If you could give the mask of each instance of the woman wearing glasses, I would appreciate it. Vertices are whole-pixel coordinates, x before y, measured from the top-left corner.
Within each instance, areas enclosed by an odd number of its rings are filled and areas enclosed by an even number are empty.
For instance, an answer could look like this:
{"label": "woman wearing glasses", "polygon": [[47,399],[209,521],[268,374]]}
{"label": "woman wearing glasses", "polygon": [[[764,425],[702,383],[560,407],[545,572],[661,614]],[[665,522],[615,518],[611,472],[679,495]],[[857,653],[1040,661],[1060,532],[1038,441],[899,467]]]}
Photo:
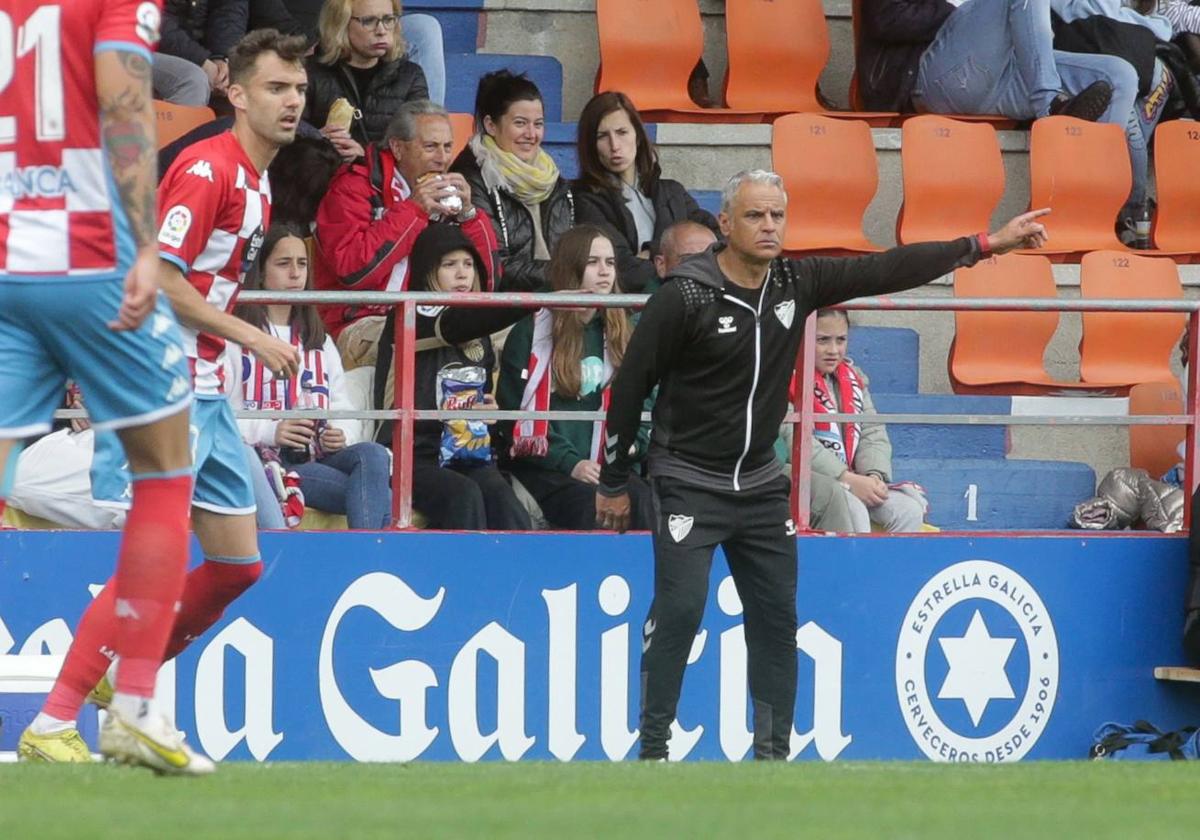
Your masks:
{"label": "woman wearing glasses", "polygon": [[[320,41],[307,66],[309,83],[305,119],[319,128],[346,161],[362,156],[364,147],[371,142],[382,142],[387,124],[400,105],[407,101],[431,98],[426,76],[421,67],[405,55],[405,40],[402,28],[400,0],[325,0],[318,21]],[[343,109],[350,115],[348,127],[337,115]],[[331,115],[331,109],[340,98],[347,101]]]}

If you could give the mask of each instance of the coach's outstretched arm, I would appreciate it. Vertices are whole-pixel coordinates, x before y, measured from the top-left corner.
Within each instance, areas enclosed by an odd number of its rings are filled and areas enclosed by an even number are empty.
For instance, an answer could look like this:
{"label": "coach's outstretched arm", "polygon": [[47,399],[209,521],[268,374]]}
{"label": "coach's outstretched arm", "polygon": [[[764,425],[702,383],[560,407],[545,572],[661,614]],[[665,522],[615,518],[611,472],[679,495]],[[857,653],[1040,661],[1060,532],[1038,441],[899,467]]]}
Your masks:
{"label": "coach's outstretched arm", "polygon": [[101,130],[108,165],[137,249],[136,258],[126,277],[122,304],[116,319],[108,326],[118,330],[137,329],[154,308],[157,291],[157,212],[156,208],[157,164],[156,120],[152,96],[150,53],[130,49],[127,45],[114,43],[111,48],[96,50],[95,75]]}
{"label": "coach's outstretched arm", "polygon": [[662,372],[672,368],[685,338],[686,303],[677,283],[668,283],[659,289],[647,304],[628,345],[620,368],[611,386],[604,445],[605,455],[597,489],[597,525],[622,532],[628,527],[630,511],[627,483],[633,460],[645,400],[661,379]]}
{"label": "coach's outstretched arm", "polygon": [[807,289],[810,298],[806,303],[815,310],[858,297],[891,293],[918,287],[947,274],[959,267],[972,265],[980,259],[1022,248],[1036,249],[1044,245],[1048,238],[1044,225],[1038,220],[1051,212],[1048,207],[1017,215],[995,233],[976,235],[946,242],[920,243],[893,248],[882,253],[850,258],[832,257],[806,258],[788,261],[795,270],[801,270],[812,279]]}

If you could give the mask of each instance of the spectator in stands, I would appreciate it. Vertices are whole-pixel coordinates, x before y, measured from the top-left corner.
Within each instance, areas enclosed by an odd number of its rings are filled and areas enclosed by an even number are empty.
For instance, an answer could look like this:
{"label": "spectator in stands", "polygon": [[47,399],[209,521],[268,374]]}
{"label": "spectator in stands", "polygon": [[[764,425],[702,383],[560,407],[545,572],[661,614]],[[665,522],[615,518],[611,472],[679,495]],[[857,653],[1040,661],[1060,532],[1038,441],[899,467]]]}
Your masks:
{"label": "spectator in stands", "polygon": [[913,532],[921,530],[927,505],[923,493],[909,482],[901,487],[888,487],[892,480],[891,446],[885,425],[876,424],[820,422],[820,415],[834,413],[875,413],[866,378],[847,356],[849,323],[848,315],[842,310],[826,309],[817,312],[815,337],[816,347],[813,407],[816,416],[811,472],[837,480],[844,487],[854,532],[870,532],[872,522],[891,532]]}
{"label": "spectator in stands", "polygon": [[326,0],[319,18],[320,42],[317,53],[307,63],[309,86],[303,117],[322,131],[346,162],[363,156],[366,145],[383,141],[388,124],[404,102],[428,100],[429,93],[422,67],[404,57],[405,48],[399,25],[400,0]]}
{"label": "spectator in stands", "polygon": [[[608,387],[619,368],[632,330],[627,312],[619,308],[582,309],[545,309],[514,326],[505,343],[497,392],[500,408],[545,411],[598,411],[608,404]],[[511,472],[538,502],[546,519],[555,527],[571,530],[595,529],[595,492],[604,451],[604,424],[599,421],[529,421],[519,421],[511,427]],[[620,292],[614,246],[601,229],[591,225],[581,225],[565,233],[557,243],[546,273],[553,291],[603,295]],[[653,521],[648,485],[636,474],[631,485],[634,529],[649,529]],[[647,427],[637,443],[643,452],[648,440]]]}
{"label": "spectator in stands", "polygon": [[699,223],[715,232],[718,224],[713,216],[700,208],[682,184],[663,177],[654,145],[649,139],[637,110],[625,94],[618,92],[604,92],[593,97],[584,108],[578,122],[577,147],[581,175],[575,183],[578,221],[599,225],[610,238],[616,251],[622,287],[627,292],[652,291],[658,284],[652,257],[663,231],[679,220],[689,220]]}
{"label": "spectator in stands", "polygon": [[[472,188],[460,173],[446,173],[452,146],[451,124],[444,109],[424,99],[403,104],[388,127],[383,145],[369,144],[363,158],[337,172],[319,206],[316,221],[316,284],[321,290],[400,291],[406,287],[409,257],[417,237],[433,219],[456,219],[481,255],[489,259],[497,248],[495,233],[487,216],[474,210]],[[327,331],[334,336],[346,369],[375,364],[379,337],[388,309],[382,305],[332,305],[321,308]],[[485,266],[488,278],[496,276],[489,266]]]}
{"label": "spectator in stands", "polygon": [[299,137],[289,145],[282,147],[268,168],[272,192],[272,222],[291,222],[311,236],[319,205],[341,163],[339,156],[329,142],[319,136],[315,137]]}
{"label": "spectator in stands", "polygon": [[[401,14],[399,25],[408,50],[406,58],[422,67],[428,88],[430,100],[438,104],[444,104],[446,76],[442,27],[437,17],[430,14]],[[313,45],[319,41],[319,18],[325,0],[251,0],[249,29],[267,27],[276,28],[289,34],[303,34]]]}
{"label": "spectator in stands", "polygon": [[[244,440],[258,447],[277,450],[283,462],[300,475],[306,504],[323,511],[346,515],[351,529],[383,529],[390,523],[391,507],[389,455],[384,448],[373,442],[357,442],[347,437],[348,422],[335,420],[238,420]],[[332,340],[327,337],[315,307],[308,305],[244,305],[236,311],[240,317],[282,340],[291,342],[301,354],[300,372],[289,380],[280,380],[251,354],[243,354],[240,393],[244,406],[251,409],[352,409],[343,389],[343,369]],[[245,279],[245,288],[278,291],[297,291],[311,288],[307,249],[300,229],[286,224],[273,225],[266,235],[257,260]]]}
{"label": "spectator in stands", "polygon": [[504,274],[514,290],[542,290],[545,286],[545,268],[558,239],[576,223],[574,193],[542,145],[545,130],[543,99],[536,85],[524,75],[502,70],[486,74],[479,82],[475,107],[476,133],[450,169],[463,175],[470,185],[473,205],[490,218],[499,234]]}
{"label": "spectator in stands", "polygon": [[[489,424],[482,421],[416,421],[413,454],[413,507],[424,515],[430,528],[457,530],[531,530],[529,514],[495,464]],[[417,311],[414,395],[417,409],[497,408],[492,394],[496,356],[489,334],[505,329],[528,315],[528,310],[513,308],[421,307]],[[415,291],[478,292],[488,287],[485,260],[457,224],[432,224],[421,233],[412,249],[411,289]],[[393,348],[395,310],[391,311],[381,338],[375,377],[376,406],[395,408]],[[392,422],[382,423],[375,440],[388,447],[392,442]]]}
{"label": "spectator in stands", "polygon": [[705,225],[689,220],[678,221],[664,229],[658,241],[658,246],[653,258],[656,274],[656,280],[644,290],[651,293],[673,272],[683,258],[689,255],[703,252],[718,241],[715,233]]}
{"label": "spectator in stands", "polygon": [[[998,114],[1022,121],[1059,113],[1093,121],[1104,117],[1123,125],[1137,87],[1129,65],[1110,57],[1053,51],[1049,0],[999,0],[953,3],[943,0],[862,0],[858,79],[864,106],[871,110],[926,111],[937,113]],[[1115,98],[1118,107],[1109,108]]]}
{"label": "spectator in stands", "polygon": [[249,0],[164,0],[162,11],[161,36],[153,62],[153,89],[158,98],[180,105],[203,106],[208,104],[212,92],[224,93],[229,83],[227,55],[246,32]]}

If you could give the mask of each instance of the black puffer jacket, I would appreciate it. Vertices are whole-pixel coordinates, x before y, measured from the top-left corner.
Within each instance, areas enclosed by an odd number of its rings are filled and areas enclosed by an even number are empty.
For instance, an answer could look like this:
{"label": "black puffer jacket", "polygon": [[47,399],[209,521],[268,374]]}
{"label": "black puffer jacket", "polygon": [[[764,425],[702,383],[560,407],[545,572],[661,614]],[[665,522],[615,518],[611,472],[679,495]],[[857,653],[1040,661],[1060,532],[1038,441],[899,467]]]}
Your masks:
{"label": "black puffer jacket", "polygon": [[[632,214],[628,209],[621,189],[597,189],[583,186],[577,182],[576,191],[578,222],[598,225],[610,233],[618,263],[618,276],[622,292],[638,293],[657,284],[657,275],[652,260],[639,258],[643,243],[638,242],[637,228]],[[655,222],[652,247],[656,247],[664,231],[676,222],[690,220],[706,226],[719,236],[719,231],[715,218],[708,212],[700,208],[681,183],[673,180],[660,178],[652,182],[647,193],[655,210]]]}
{"label": "black puffer jacket", "polygon": [[[451,171],[462,174],[470,186],[473,205],[490,218],[497,233],[501,250],[499,256],[503,265],[507,291],[539,291],[547,288],[544,271],[547,261],[534,259],[535,244],[532,214],[516,197],[502,188],[488,190],[473,152],[468,144],[451,166]],[[541,205],[540,220],[542,233],[548,249],[552,252],[558,238],[576,224],[575,197],[569,183],[560,176],[550,196]]]}
{"label": "black puffer jacket", "polygon": [[865,108],[871,110],[910,112],[914,109],[911,100],[922,55],[955,7],[945,0],[862,0],[860,27],[861,31],[856,70],[860,94]]}
{"label": "black puffer jacket", "polygon": [[382,143],[388,123],[402,104],[408,101],[428,98],[428,87],[423,71],[416,63],[403,58],[381,64],[365,91],[359,91],[350,71],[342,61],[332,66],[321,63],[314,57],[307,62],[308,88],[304,119],[319,128],[325,125],[330,107],[338,98],[347,98],[362,114],[352,122],[350,131],[352,138],[365,147],[369,143]]}
{"label": "black puffer jacket", "polygon": [[185,59],[199,65],[214,55],[226,57],[247,30],[250,0],[165,0],[163,7],[161,38],[158,48],[159,52]]}
{"label": "black puffer jacket", "polygon": [[[419,306],[417,310],[414,385],[415,406],[419,409],[438,409],[437,388],[438,373],[448,366],[479,366],[486,370],[486,392],[491,393],[496,357],[490,336],[527,317],[533,310],[515,308]],[[480,268],[487,264],[458,225],[447,223],[435,223],[426,228],[417,239],[411,254],[410,291],[429,291],[428,279],[445,255],[457,250],[467,250]],[[394,374],[394,341],[396,308],[391,308],[380,338],[375,379],[375,406],[382,408],[393,408],[394,399],[388,400],[389,380]],[[443,422],[436,420],[414,422],[414,457],[425,460],[435,460],[440,447]],[[392,421],[384,421],[377,430],[376,441],[388,447],[392,445]]]}

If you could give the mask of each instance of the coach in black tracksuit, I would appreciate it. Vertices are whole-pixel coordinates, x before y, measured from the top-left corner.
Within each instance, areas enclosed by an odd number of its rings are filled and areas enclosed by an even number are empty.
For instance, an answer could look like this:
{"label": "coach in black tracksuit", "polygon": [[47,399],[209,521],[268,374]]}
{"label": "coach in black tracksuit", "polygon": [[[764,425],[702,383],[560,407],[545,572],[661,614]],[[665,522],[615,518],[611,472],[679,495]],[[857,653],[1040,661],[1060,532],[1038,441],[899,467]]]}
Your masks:
{"label": "coach in black tracksuit", "polygon": [[656,508],[654,600],[643,629],[641,759],[665,758],[688,654],[702,618],[713,550],[722,545],[743,606],[756,759],[787,759],[796,693],[796,530],[789,512],[790,481],[772,448],[788,406],[788,389],[807,316],[814,310],[857,297],[911,289],[993,253],[1041,245],[1046,235],[1036,212],[1017,217],[996,234],[901,247],[878,255],[850,258],[779,259],[787,198],[777,175],[758,171],[733,176],[719,223],[728,242],[684,260],[647,304],[612,387],[607,420],[606,458],[597,495],[597,522],[624,531],[629,507],[625,486],[644,399],[658,384],[649,461]]}

